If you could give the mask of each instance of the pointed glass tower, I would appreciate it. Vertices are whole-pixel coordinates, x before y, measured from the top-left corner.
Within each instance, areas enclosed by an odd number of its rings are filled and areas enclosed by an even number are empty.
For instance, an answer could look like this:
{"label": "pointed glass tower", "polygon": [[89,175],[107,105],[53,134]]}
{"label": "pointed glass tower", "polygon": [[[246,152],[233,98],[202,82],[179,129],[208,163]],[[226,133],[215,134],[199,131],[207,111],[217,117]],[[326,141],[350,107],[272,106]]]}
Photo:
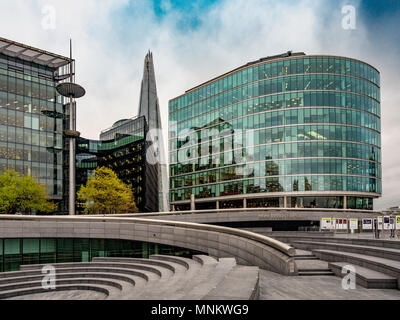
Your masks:
{"label": "pointed glass tower", "polygon": [[169,211],[168,200],[168,174],[164,146],[164,142],[163,138],[159,104],[157,94],[154,66],[152,53],[150,51],[145,55],[143,76],[141,86],[139,109],[139,116],[145,116],[148,125],[146,162],[147,160],[146,171],[146,181],[148,181],[148,193],[146,191],[147,203],[153,203],[158,202],[159,211]]}

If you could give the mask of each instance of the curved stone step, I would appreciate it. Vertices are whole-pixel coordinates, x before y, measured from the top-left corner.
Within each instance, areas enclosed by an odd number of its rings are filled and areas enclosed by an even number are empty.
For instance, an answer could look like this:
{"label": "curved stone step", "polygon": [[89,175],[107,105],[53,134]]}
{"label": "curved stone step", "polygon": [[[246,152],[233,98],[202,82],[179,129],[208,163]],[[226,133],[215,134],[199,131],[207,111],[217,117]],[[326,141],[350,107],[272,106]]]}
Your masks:
{"label": "curved stone step", "polygon": [[96,257],[92,259],[92,262],[121,262],[136,263],[148,265],[153,265],[166,268],[167,269],[173,272],[175,272],[174,264],[169,263],[169,261],[164,261],[151,259],[135,258],[128,258],[108,257]]}
{"label": "curved stone step", "polygon": [[214,258],[207,255],[195,255],[191,258],[194,260],[198,262],[203,265],[212,264],[217,264],[218,262],[218,260]]}
{"label": "curved stone step", "polygon": [[126,297],[128,299],[154,300],[158,300],[169,299],[167,300],[175,299],[172,295],[181,289],[181,287],[187,283],[192,283],[198,274],[201,267],[201,264],[191,259],[171,256],[165,256],[155,255],[152,259],[163,261],[168,261],[168,263],[174,264],[175,272],[170,278],[161,278],[160,280],[147,285],[142,292],[135,292]]}
{"label": "curved stone step", "polygon": [[400,249],[387,248],[383,247],[369,246],[353,244],[349,244],[329,242],[303,241],[294,241],[292,244],[296,247],[303,249],[324,249],[349,252],[362,254],[394,260],[400,261]]}
{"label": "curved stone step", "polygon": [[94,291],[102,293],[107,297],[109,296],[109,288],[98,285],[80,285],[76,284],[74,285],[64,285],[56,286],[55,290],[51,290],[45,289],[41,286],[24,289],[18,289],[0,292],[0,299],[6,299],[14,297],[17,297],[25,295],[30,295],[38,293],[47,293],[53,295],[56,293],[54,292],[63,291],[81,290],[90,291]]}
{"label": "curved stone step", "polygon": [[236,265],[236,258],[221,258],[215,263],[203,264],[201,269],[196,277],[190,285],[189,284],[184,287],[180,293],[184,295],[184,299],[197,300],[201,299],[221,284]]}
{"label": "curved stone step", "polygon": [[174,256],[158,255],[150,255],[150,257],[148,258],[155,260],[168,261],[177,263],[183,266],[187,269],[189,269],[191,265],[195,264],[196,263],[194,260],[187,258]]}
{"label": "curved stone step", "polygon": [[[88,273],[74,273],[68,272],[66,273],[57,273],[56,276],[57,279],[74,278],[101,278],[117,280],[121,282],[124,282],[133,286],[136,284],[137,277],[133,276],[128,277],[128,276],[123,275],[115,273],[98,273],[94,272]],[[26,281],[26,282],[38,280],[42,280],[45,275],[41,274],[39,275],[24,276],[16,277],[9,277],[0,279],[0,286],[6,284],[13,283],[17,283]]]}
{"label": "curved stone step", "polygon": [[[118,291],[121,291],[123,287],[120,283],[113,281],[106,280],[94,278],[95,279],[87,278],[77,278],[59,279],[55,278],[55,286],[61,285],[76,285],[89,284],[100,285],[104,287],[110,287],[108,290],[108,295],[117,293],[118,292],[112,288],[118,289]],[[6,291],[19,290],[34,287],[42,287],[42,279],[34,281],[30,281],[8,284],[0,285],[0,292]]]}
{"label": "curved stone step", "polygon": [[[235,258],[221,258],[217,260],[206,255],[196,255],[192,259],[174,256],[152,255],[150,259],[128,258],[95,258],[92,262],[52,264],[56,271],[56,289],[63,290],[71,290],[71,292],[59,296],[76,298],[80,295],[91,296],[81,292],[74,293],[73,290],[79,291],[79,288],[100,288],[98,292],[107,293],[106,299],[180,300],[185,299],[201,299],[213,297],[220,299],[255,299],[258,295],[258,267],[251,267],[237,266]],[[20,271],[0,273],[0,298],[17,298],[22,295],[34,299],[36,294],[45,299],[47,294],[49,299],[53,299],[55,293],[41,287],[42,281],[46,274],[41,273],[44,264],[23,266]],[[234,290],[230,286],[235,286]]]}
{"label": "curved stone step", "polygon": [[[160,277],[169,275],[171,271],[166,268],[153,265],[153,266],[141,264],[126,262],[86,262],[78,263],[75,262],[71,263],[59,263],[52,265],[57,270],[63,268],[73,269],[77,268],[88,267],[119,268],[141,270],[148,271],[153,273]],[[24,265],[22,269],[23,271],[34,270],[40,270],[47,265],[43,264],[36,265]]]}
{"label": "curved stone step", "polygon": [[[353,264],[352,265],[355,269],[356,280],[356,284],[366,288],[381,289],[397,289],[397,279],[383,273]],[[349,264],[345,262],[330,262],[329,266],[336,276],[343,278],[347,273],[342,273],[343,267]]]}

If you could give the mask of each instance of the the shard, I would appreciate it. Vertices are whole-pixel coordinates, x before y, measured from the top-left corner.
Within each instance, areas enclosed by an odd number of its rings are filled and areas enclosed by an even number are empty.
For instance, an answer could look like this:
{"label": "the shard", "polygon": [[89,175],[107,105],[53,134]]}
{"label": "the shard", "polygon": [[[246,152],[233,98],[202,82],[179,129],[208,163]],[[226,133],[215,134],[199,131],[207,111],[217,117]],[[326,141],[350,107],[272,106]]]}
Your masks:
{"label": "the shard", "polygon": [[139,116],[145,116],[148,125],[146,162],[148,162],[146,170],[146,180],[151,182],[146,195],[148,204],[154,201],[158,202],[159,211],[169,211],[168,200],[168,174],[165,154],[159,103],[158,100],[152,52],[149,52],[145,55],[143,76],[141,86],[139,109]]}

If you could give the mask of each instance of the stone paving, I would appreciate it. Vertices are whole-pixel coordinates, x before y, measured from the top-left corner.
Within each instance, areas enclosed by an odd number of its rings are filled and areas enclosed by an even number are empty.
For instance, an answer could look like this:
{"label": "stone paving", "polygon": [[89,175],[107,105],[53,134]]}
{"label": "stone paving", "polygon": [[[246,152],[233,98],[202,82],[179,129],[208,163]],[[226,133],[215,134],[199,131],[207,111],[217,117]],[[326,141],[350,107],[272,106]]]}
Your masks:
{"label": "stone paving", "polygon": [[260,300],[400,300],[400,291],[395,289],[368,289],[358,286],[353,290],[344,290],[341,285],[341,278],[334,276],[285,276],[272,272],[264,270],[260,270]]}

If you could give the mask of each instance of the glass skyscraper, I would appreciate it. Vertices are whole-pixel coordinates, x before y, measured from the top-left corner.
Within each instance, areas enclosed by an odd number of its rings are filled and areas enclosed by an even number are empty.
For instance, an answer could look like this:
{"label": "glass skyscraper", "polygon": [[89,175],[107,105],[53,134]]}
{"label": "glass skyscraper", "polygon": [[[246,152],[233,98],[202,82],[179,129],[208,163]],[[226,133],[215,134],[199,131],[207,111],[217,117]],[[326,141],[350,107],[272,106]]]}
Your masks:
{"label": "glass skyscraper", "polygon": [[140,212],[154,212],[163,211],[167,206],[168,183],[162,179],[166,179],[167,173],[166,165],[160,162],[163,156],[161,129],[162,130],[152,52],[148,52],[145,57],[144,62],[143,78],[141,83],[139,109],[138,116],[130,119],[123,119],[115,122],[113,126],[100,132],[100,140],[90,140],[81,137],[77,139],[76,165],[77,169],[77,188],[86,183],[89,177],[97,167],[104,166],[112,169],[122,181],[130,186],[133,192],[136,204]]}
{"label": "glass skyscraper", "polygon": [[[80,137],[77,140],[76,167],[76,191],[78,191],[81,185],[85,185],[90,176],[97,167],[107,167],[112,169],[122,181],[130,186],[134,196],[136,205],[141,212],[148,211],[159,211],[156,203],[147,201],[146,192],[149,184],[146,180],[146,139],[147,125],[144,116],[131,119],[126,119],[118,121],[110,128],[103,131],[100,135],[100,140],[91,140]],[[82,211],[79,202],[77,210]]]}
{"label": "glass skyscraper", "polygon": [[0,38],[0,171],[3,172],[8,169],[37,178],[39,182],[46,185],[50,198],[60,203],[60,211],[66,210],[63,199],[65,175],[64,153],[66,152],[63,135],[65,128],[65,122],[69,117],[63,103],[63,99],[56,91],[56,84],[65,79],[64,75],[71,59],[5,39]]}
{"label": "glass skyscraper", "polygon": [[200,85],[169,101],[169,137],[170,203],[178,210],[189,209],[193,195],[196,209],[248,207],[291,207],[373,209],[373,198],[381,196],[381,159],[380,78],[379,71],[367,63],[351,58],[331,56],[310,55],[289,52],[278,56],[264,58],[247,64]]}

